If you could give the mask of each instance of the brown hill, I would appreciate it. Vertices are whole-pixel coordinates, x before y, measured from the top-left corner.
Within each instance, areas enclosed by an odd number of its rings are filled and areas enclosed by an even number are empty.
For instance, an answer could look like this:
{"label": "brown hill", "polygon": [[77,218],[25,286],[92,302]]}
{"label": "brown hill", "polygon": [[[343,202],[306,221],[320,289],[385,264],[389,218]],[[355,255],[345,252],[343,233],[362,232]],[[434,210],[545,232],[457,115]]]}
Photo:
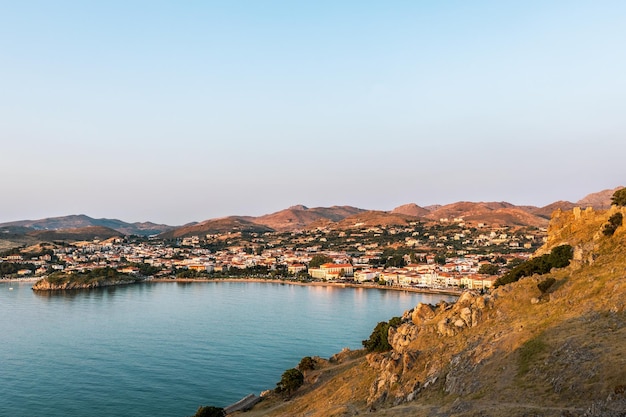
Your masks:
{"label": "brown hill", "polygon": [[[582,211],[577,209],[556,215],[550,223],[548,240],[542,252],[566,243],[574,247],[574,259],[571,265],[542,276],[527,277],[483,295],[466,291],[453,306],[442,302],[436,306],[420,304],[402,316],[401,324],[387,333],[392,350],[384,353],[345,352],[326,361],[317,359],[315,370],[306,372],[305,384],[289,402],[272,394],[245,415],[249,417],[268,416],[350,416],[354,415],[395,416],[520,417],[524,416],[615,417],[626,415],[626,288],[624,249],[626,245],[626,226],[622,224],[611,238],[603,235],[602,230],[609,217],[618,211],[626,216],[626,208],[613,208],[608,212]],[[537,287],[549,277],[556,282],[543,293]]]}
{"label": "brown hill", "polygon": [[119,237],[123,236],[122,233],[110,228],[101,226],[90,226],[88,227],[75,228],[58,230],[41,230],[31,231],[27,233],[30,236],[43,241],[75,241],[92,240],[96,239],[101,240],[105,240],[114,237]]}
{"label": "brown hill", "polygon": [[103,218],[99,219],[95,219],[85,215],[68,215],[70,216],[55,217],[36,220],[26,220],[4,223],[0,224],[0,228],[7,227],[23,227],[35,230],[62,230],[82,228],[96,226],[101,226],[116,230],[125,235],[141,235],[146,236],[161,233],[165,231],[172,230],[172,226],[147,222],[128,223],[120,220]]}
{"label": "brown hill", "polygon": [[398,213],[391,213],[383,211],[366,211],[361,213],[348,217],[332,225],[334,228],[341,229],[347,229],[357,227],[393,226],[405,226],[411,223],[420,221],[420,218]]}
{"label": "brown hill", "polygon": [[410,203],[395,208],[390,212],[393,214],[402,214],[415,217],[423,217],[430,213],[430,211],[422,207],[421,207],[414,203]]}
{"label": "brown hill", "polygon": [[583,208],[592,207],[596,209],[602,210],[610,208],[611,204],[611,198],[615,192],[620,189],[624,188],[622,185],[613,189],[609,189],[587,195],[582,199],[575,204]]}
{"label": "brown hill", "polygon": [[534,226],[539,227],[546,226],[548,222],[545,218],[539,216],[528,212],[529,207],[519,207],[507,202],[459,202],[443,206],[430,212],[426,217],[433,220],[447,219],[451,221],[454,219],[461,219],[468,221],[486,223],[491,225],[512,226]]}
{"label": "brown hill", "polygon": [[316,222],[327,220],[332,222],[336,222],[348,217],[364,211],[358,208],[347,206],[335,206],[327,208],[323,207],[311,208],[302,205],[298,205],[278,212],[254,218],[250,218],[253,222],[270,228],[277,231],[289,231],[303,229]]}
{"label": "brown hill", "polygon": [[551,217],[553,212],[559,209],[562,211],[566,211],[571,210],[578,205],[567,201],[557,201],[546,206],[539,208],[535,208],[530,210],[531,213],[549,220]]}
{"label": "brown hill", "polygon": [[158,236],[164,239],[170,239],[195,236],[203,237],[208,234],[220,234],[232,232],[264,233],[273,231],[273,229],[263,225],[255,223],[248,218],[239,216],[228,217],[208,220],[203,222],[178,228],[164,233]]}

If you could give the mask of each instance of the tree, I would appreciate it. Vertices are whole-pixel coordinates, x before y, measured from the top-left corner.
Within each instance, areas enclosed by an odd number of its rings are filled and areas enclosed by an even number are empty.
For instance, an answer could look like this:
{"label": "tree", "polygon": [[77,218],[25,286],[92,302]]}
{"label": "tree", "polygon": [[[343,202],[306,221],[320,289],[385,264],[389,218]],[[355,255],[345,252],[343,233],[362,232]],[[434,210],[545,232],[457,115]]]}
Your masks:
{"label": "tree", "polygon": [[302,372],[303,372],[315,369],[315,362],[313,358],[309,356],[305,356],[307,357],[303,357],[298,366],[298,369]]}
{"label": "tree", "polygon": [[387,259],[385,266],[386,268],[391,267],[396,267],[401,268],[405,266],[406,266],[406,262],[402,254],[396,254]]}
{"label": "tree", "polygon": [[397,328],[401,323],[401,317],[394,317],[388,322],[379,322],[371,334],[369,340],[363,340],[362,344],[367,351],[372,352],[382,352],[390,350],[392,348],[388,340],[389,327]]}
{"label": "tree", "polygon": [[285,392],[289,395],[294,391],[298,389],[304,382],[304,375],[297,369],[293,368],[286,371],[282,374],[281,381],[277,383],[276,391],[280,393],[281,392]]}
{"label": "tree", "polygon": [[561,245],[552,249],[551,254],[545,254],[539,257],[528,260],[515,267],[495,281],[494,286],[495,287],[518,281],[519,279],[536,274],[542,275],[548,273],[553,268],[562,268],[568,266],[573,256],[573,248],[569,245]]}
{"label": "tree", "polygon": [[446,261],[446,257],[445,253],[440,253],[436,255],[435,254],[434,260],[437,264],[441,265],[445,265]]}
{"label": "tree", "polygon": [[626,206],[626,188],[622,188],[622,189],[616,191],[613,195],[611,201],[612,199],[612,205],[621,206]]}
{"label": "tree", "polygon": [[499,267],[497,265],[491,264],[482,264],[478,271],[479,274],[497,275],[499,271]]}
{"label": "tree", "polygon": [[548,260],[550,264],[550,268],[562,268],[568,266],[570,263],[570,261],[573,257],[573,250],[572,246],[568,245],[561,245],[552,249]]}
{"label": "tree", "polygon": [[323,255],[317,254],[319,255],[314,255],[310,262],[309,263],[309,268],[318,268],[322,265],[326,263],[332,263],[333,259],[329,256]]}
{"label": "tree", "polygon": [[623,216],[621,212],[619,212],[614,214],[609,218],[608,223],[604,225],[603,232],[604,236],[611,236],[616,232],[617,228],[621,226],[623,222]]}

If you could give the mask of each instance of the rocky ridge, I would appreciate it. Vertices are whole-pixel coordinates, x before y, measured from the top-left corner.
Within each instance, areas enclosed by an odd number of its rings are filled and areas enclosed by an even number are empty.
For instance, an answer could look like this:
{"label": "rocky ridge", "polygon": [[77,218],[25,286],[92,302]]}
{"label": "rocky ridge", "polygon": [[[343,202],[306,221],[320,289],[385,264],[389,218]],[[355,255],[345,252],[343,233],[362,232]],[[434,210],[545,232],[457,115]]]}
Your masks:
{"label": "rocky ridge", "polygon": [[[618,211],[626,216],[626,208],[613,207],[606,211],[576,208],[566,212],[558,210],[552,215],[547,242],[538,254],[549,252],[555,245],[568,244],[574,248],[574,260],[570,266],[542,276],[532,276],[494,290],[490,294],[465,293],[453,304],[419,305],[403,314],[401,324],[396,328],[390,328],[388,338],[393,350],[382,353],[371,353],[342,365],[346,368],[326,378],[322,372],[291,401],[264,409],[260,415],[325,416],[350,416],[364,413],[383,416],[421,415],[426,416],[560,416],[575,417],[626,416],[626,271],[626,260],[622,257],[626,246],[626,226],[620,226],[612,237],[601,232],[609,217]],[[537,286],[548,277],[556,282],[543,294]]]}

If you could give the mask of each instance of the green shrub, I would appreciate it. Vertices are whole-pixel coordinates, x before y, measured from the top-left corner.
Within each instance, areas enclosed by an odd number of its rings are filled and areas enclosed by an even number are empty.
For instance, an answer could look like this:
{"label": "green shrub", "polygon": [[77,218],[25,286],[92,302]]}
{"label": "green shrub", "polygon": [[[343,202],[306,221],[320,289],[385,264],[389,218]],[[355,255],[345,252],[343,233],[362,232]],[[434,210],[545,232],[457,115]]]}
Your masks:
{"label": "green shrub", "polygon": [[277,383],[276,392],[281,393],[286,393],[289,395],[294,391],[300,387],[304,382],[304,375],[297,369],[293,368],[284,372],[281,378],[281,381]]}
{"label": "green shrub", "polygon": [[510,271],[497,279],[493,286],[496,287],[517,281],[522,278],[536,274],[542,275],[548,273],[553,268],[562,268],[568,266],[573,256],[573,248],[569,245],[563,245],[553,248],[550,254],[546,254],[529,260],[515,267]]}
{"label": "green shrub", "polygon": [[542,294],[547,292],[556,282],[556,279],[549,277],[537,284],[538,289],[540,290]]}
{"label": "green shrub", "polygon": [[617,228],[621,226],[623,222],[623,216],[621,212],[619,212],[614,214],[609,218],[608,223],[604,226],[603,230],[603,234],[606,236],[611,236],[616,232]]}
{"label": "green shrub", "polygon": [[612,205],[621,206],[626,206],[626,188],[622,188],[614,193],[612,197]]}
{"label": "green shrub", "polygon": [[395,317],[387,322],[379,322],[371,334],[368,340],[363,340],[362,344],[368,352],[382,352],[390,350],[392,348],[388,341],[388,332],[390,327],[397,328],[401,323],[401,317]]}
{"label": "green shrub", "polygon": [[482,264],[478,271],[479,274],[497,275],[499,271],[499,267],[497,265],[493,264]]}
{"label": "green shrub", "polygon": [[307,357],[303,357],[298,366],[298,369],[303,372],[315,369],[315,361],[309,356],[305,356]]}

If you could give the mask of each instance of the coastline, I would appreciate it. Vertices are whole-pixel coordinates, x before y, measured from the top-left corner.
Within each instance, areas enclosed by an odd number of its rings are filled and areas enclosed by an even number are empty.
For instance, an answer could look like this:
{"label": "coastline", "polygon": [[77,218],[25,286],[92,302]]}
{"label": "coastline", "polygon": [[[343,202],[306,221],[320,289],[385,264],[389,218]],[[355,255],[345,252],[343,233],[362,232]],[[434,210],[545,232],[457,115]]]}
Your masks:
{"label": "coastline", "polygon": [[[149,278],[139,282],[136,284],[149,283],[162,283],[173,282],[184,283],[239,282],[262,283],[271,283],[284,285],[313,286],[341,288],[359,288],[410,292],[428,294],[437,294],[453,296],[460,296],[464,290],[428,288],[398,287],[394,286],[386,286],[370,283],[330,282],[312,281],[306,282],[283,279],[255,278],[248,278]],[[0,282],[36,283],[43,277],[29,277],[27,278],[1,278]]]}
{"label": "coastline", "polygon": [[359,288],[399,291],[430,294],[436,294],[456,296],[460,296],[464,290],[440,289],[384,286],[375,284],[365,284],[334,282],[327,282],[315,281],[307,282],[279,279],[249,278],[213,278],[209,279],[175,278],[158,278],[156,279],[149,279],[143,282],[148,283],[155,282],[159,283],[166,282],[180,282],[185,283],[202,282],[242,282],[265,283],[271,283],[292,285],[305,286],[316,286],[342,288]]}
{"label": "coastline", "polygon": [[43,278],[41,277],[30,277],[28,278],[2,278],[1,277],[0,282],[26,282],[24,283],[32,282],[34,283]]}

